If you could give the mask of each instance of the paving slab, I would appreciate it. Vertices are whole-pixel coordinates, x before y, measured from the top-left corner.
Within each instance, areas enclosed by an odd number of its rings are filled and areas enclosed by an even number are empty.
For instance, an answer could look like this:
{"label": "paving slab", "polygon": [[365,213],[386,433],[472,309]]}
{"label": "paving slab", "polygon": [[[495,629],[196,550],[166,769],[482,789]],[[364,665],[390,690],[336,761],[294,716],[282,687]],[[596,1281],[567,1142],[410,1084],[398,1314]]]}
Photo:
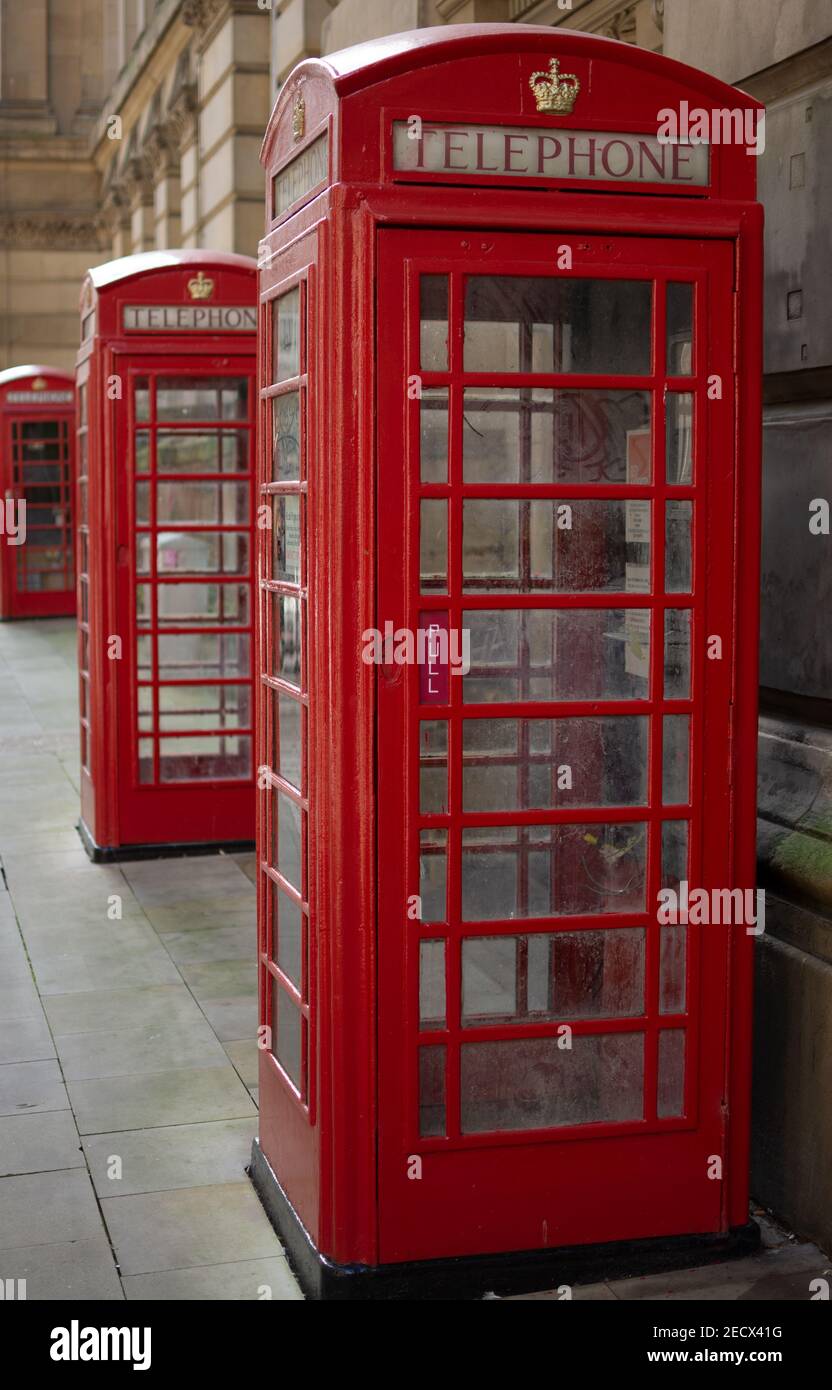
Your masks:
{"label": "paving slab", "polygon": [[257,931],[255,911],[253,902],[251,923],[245,926],[216,927],[204,930],[187,930],[168,933],[164,937],[164,944],[173,961],[180,966],[244,960],[250,965],[256,961]]}
{"label": "paving slab", "polygon": [[203,1015],[186,986],[181,981],[174,985],[136,987],[132,989],[113,989],[89,991],[82,994],[52,995],[44,1001],[44,1007],[56,1040],[70,1034],[113,1030],[120,1027],[145,1026],[152,1029],[170,1022],[198,1021]]}
{"label": "paving slab", "polygon": [[88,1172],[77,1167],[72,1169],[0,1178],[0,1250],[73,1241],[100,1235],[103,1230],[100,1213]]}
{"label": "paving slab", "polygon": [[44,1060],[0,1065],[0,1116],[13,1115],[38,1111],[55,1111],[69,1108],[69,1103],[58,1063],[54,1060]]}
{"label": "paving slab", "polygon": [[68,1109],[57,1111],[3,1116],[0,1120],[0,1176],[84,1167],[85,1161],[72,1112]]}
{"label": "paving slab", "polygon": [[145,1025],[63,1036],[61,1040],[61,1065],[66,1081],[118,1076],[175,1069],[215,1067],[223,1065],[227,1056],[206,1020],[201,1016],[185,1021],[170,1020],[161,1025]]}
{"label": "paving slab", "polygon": [[[100,1197],[110,1198],[162,1190],[249,1181],[245,1171],[250,1159],[252,1141],[257,1132],[257,1116],[246,1119],[150,1128],[89,1136],[83,1142],[94,1186]],[[113,1157],[120,1158],[120,1177],[109,1177],[115,1168]]]}
{"label": "paving slab", "polygon": [[9,1020],[0,1018],[0,1065],[10,1063],[44,1060],[56,1057],[55,1050],[45,1015],[27,1019]]}
{"label": "paving slab", "polygon": [[225,1119],[244,1118],[256,1113],[256,1107],[233,1067],[227,1066],[215,1068],[168,1070],[159,1072],[68,1082],[68,1090],[79,1131],[83,1135]]}
{"label": "paving slab", "polygon": [[124,1294],[107,1237],[102,1233],[88,1238],[19,1248],[0,1253],[0,1277],[26,1279],[26,1301],[123,1301]]}
{"label": "paving slab", "polygon": [[259,1076],[259,1051],[256,1039],[252,1038],[229,1042],[225,1044],[225,1051],[246,1085],[252,1087],[257,1085]]}
{"label": "paving slab", "polygon": [[127,1275],[260,1258],[281,1256],[282,1248],[251,1185],[235,1183],[103,1199],[101,1204],[122,1274]]}
{"label": "paving slab", "polygon": [[278,1257],[165,1271],[124,1277],[124,1293],[128,1300],[171,1301],[242,1301],[246,1300],[299,1301],[303,1296],[285,1259]]}

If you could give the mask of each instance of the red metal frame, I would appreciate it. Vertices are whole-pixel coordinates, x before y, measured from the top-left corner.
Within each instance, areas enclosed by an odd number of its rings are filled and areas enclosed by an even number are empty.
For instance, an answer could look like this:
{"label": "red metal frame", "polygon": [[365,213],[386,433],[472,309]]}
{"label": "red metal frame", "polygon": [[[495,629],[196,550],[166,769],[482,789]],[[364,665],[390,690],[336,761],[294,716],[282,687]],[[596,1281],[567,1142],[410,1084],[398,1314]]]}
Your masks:
{"label": "red metal frame", "polygon": [[26,541],[12,546],[4,529],[0,542],[0,618],[12,619],[71,615],[75,610],[75,582],[73,548],[73,523],[75,452],[75,396],[73,375],[53,367],[31,365],[0,371],[0,499],[11,504],[26,500]]}
{"label": "red metal frame", "polygon": [[[261,1147],[316,1249],[339,1264],[364,1264],[655,1235],[727,1230],[746,1221],[752,939],[741,927],[708,929],[691,955],[689,986],[691,1040],[685,1115],[578,1131],[419,1138],[415,1126],[416,979],[410,947],[420,935],[453,937],[460,928],[421,928],[407,917],[407,897],[419,891],[412,833],[418,745],[406,735],[418,711],[418,673],[401,667],[378,671],[360,660],[365,630],[408,623],[419,609],[461,611],[462,595],[418,597],[418,538],[412,467],[417,439],[405,383],[413,362],[412,274],[431,272],[552,275],[558,245],[572,244],[574,276],[643,276],[655,281],[654,325],[663,319],[663,284],[675,278],[697,281],[698,476],[680,495],[696,501],[694,606],[699,617],[691,703],[666,707],[693,713],[693,756],[707,799],[692,802],[691,864],[702,864],[705,886],[753,887],[759,469],[761,210],[754,200],[754,163],[742,148],[713,147],[710,187],[681,198],[669,190],[522,186],[403,180],[387,164],[391,112],[472,122],[543,125],[530,104],[528,73],[556,53],[564,71],[578,72],[585,95],[573,116],[552,118],[553,126],[655,132],[658,110],[672,105],[757,108],[756,102],[706,75],[641,50],[569,31],[480,24],[420,31],[303,64],[283,87],[262,150],[268,181],[330,121],[333,187],[309,191],[278,225],[269,216],[261,256],[261,404],[269,408],[271,301],[304,272],[308,273],[306,483],[307,895],[313,1001],[308,1018],[310,1108],[266,1047],[261,1054]],[[464,595],[464,609],[637,607],[636,597],[508,595]],[[259,830],[262,1003],[264,1025],[271,924],[265,909],[272,860],[271,791],[262,792]],[[608,810],[465,816],[465,825],[588,823],[610,819]],[[653,485],[623,494],[653,500],[652,563],[660,575],[664,559],[662,451],[656,435]],[[655,717],[651,744],[650,807],[613,811],[620,822],[669,818],[660,801],[660,728]],[[629,918],[647,931],[648,1035],[655,1040],[655,923],[647,910]],[[615,380],[655,392],[655,431],[666,377],[660,355],[648,377]],[[586,495],[586,487],[504,487],[511,497]],[[551,1035],[555,1023],[488,1027],[488,1037]],[[598,919],[555,918],[528,924],[531,931],[588,930]],[[588,705],[528,705],[523,715],[600,712]],[[261,490],[271,479],[271,433],[263,429],[259,465]],[[269,676],[271,631],[261,599],[262,674]],[[723,638],[723,661],[706,665],[703,636]],[[258,762],[269,763],[272,729],[261,717]],[[724,1181],[704,1184],[710,1154],[724,1158]],[[308,135],[296,142],[292,118],[302,92]],[[723,400],[703,403],[706,377],[722,376]],[[654,712],[660,643],[653,641],[652,696],[638,708]],[[438,821],[456,835],[462,823],[452,780],[452,813]],[[458,473],[449,488],[426,487],[423,494],[460,499]],[[648,905],[659,879],[654,847],[648,858]],[[515,920],[475,928],[478,934],[517,932]],[[422,1181],[409,1180],[405,1159],[422,1157]],[[650,607],[686,607],[685,601],[655,593]],[[652,1092],[657,1056],[650,1044],[645,1086]],[[458,359],[449,374],[422,382],[460,384]],[[450,554],[459,557],[459,522],[450,526]],[[499,488],[469,485],[464,496],[495,495]],[[449,1000],[459,996],[456,965],[447,978]],[[637,1026],[629,1020],[603,1025],[614,1034]],[[517,706],[472,711],[516,717]],[[459,352],[459,303],[450,335]],[[621,497],[621,489],[601,486],[592,495]],[[516,373],[487,383],[519,385]],[[461,1036],[449,1019],[446,1042]]]}
{"label": "red metal frame", "polygon": [[[256,334],[253,326],[235,327],[254,307],[254,261],[230,254],[176,251],[128,257],[90,271],[82,296],[82,344],[78,359],[79,435],[85,466],[79,477],[79,650],[82,744],[82,828],[93,853],[117,855],[173,845],[198,847],[250,841],[254,833],[254,474]],[[164,306],[179,328],[159,332],[147,327],[147,311]],[[194,332],[194,314],[209,311],[227,317]],[[133,309],[143,314],[143,328],[131,328]]]}

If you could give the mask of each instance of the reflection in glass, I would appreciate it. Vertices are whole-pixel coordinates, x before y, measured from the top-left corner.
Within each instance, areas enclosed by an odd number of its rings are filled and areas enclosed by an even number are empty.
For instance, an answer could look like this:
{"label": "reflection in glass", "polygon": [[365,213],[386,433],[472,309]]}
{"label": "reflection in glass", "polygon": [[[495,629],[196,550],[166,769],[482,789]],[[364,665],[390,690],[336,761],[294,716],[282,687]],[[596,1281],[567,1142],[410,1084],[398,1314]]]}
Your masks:
{"label": "reflection in glass", "polygon": [[421,1137],[443,1136],[446,1132],[446,1046],[436,1045],[419,1047],[419,1133]]}
{"label": "reflection in glass", "polygon": [[447,832],[443,830],[421,830],[420,835],[420,876],[419,893],[421,900],[421,911],[420,920],[425,923],[447,921],[446,893],[447,879]]}
{"label": "reflection in glass", "polygon": [[301,680],[301,612],[303,600],[297,597],[281,594],[273,594],[273,646],[276,669],[270,673],[281,678],[300,688]]}
{"label": "reflection in glass", "polygon": [[444,499],[423,499],[420,504],[420,587],[422,592],[447,592],[448,512],[448,502]]}
{"label": "reflection in glass", "polygon": [[475,387],[464,391],[463,424],[463,474],[465,483],[648,484],[652,478],[650,417],[651,393],[632,390]]}
{"label": "reflection in glass", "polygon": [[651,319],[652,285],[650,281],[550,277],[494,276],[468,276],[465,283],[465,370],[479,372],[529,371],[594,374],[599,373],[642,375],[651,372]]}
{"label": "reflection in glass", "polygon": [[272,496],[273,514],[272,532],[274,546],[272,580],[300,585],[302,500],[299,494],[278,494]]}
{"label": "reflection in glass", "polygon": [[667,375],[690,375],[693,369],[692,356],[693,321],[693,283],[668,282],[666,292],[667,336]]}
{"label": "reflection in glass", "polygon": [[487,719],[463,720],[463,764],[462,783],[463,811],[480,812],[598,806],[634,806],[647,804],[648,724],[647,717],[613,716],[561,718],[550,720]]}
{"label": "reflection in glass", "polygon": [[420,979],[419,986],[419,1008],[420,1028],[424,1031],[445,1027],[446,1019],[445,975],[445,940],[421,940],[419,950]]}
{"label": "reflection in glass", "polygon": [[448,388],[423,388],[420,403],[420,474],[422,483],[446,483],[448,474]]}
{"label": "reflection in glass", "polygon": [[300,418],[299,395],[297,390],[272,398],[273,446],[273,461],[272,476],[274,481],[300,481]]}
{"label": "reflection in glass", "polygon": [[666,407],[666,480],[669,485],[690,485],[693,481],[694,464],[693,449],[693,395],[689,393],[668,392],[665,399]]}
{"label": "reflection in glass", "polygon": [[422,814],[446,814],[448,810],[448,720],[423,720],[419,724],[420,750],[420,810]]}
{"label": "reflection in glass", "polygon": [[467,937],[462,941],[462,1020],[465,1027],[577,1018],[617,1018],[642,1014],[644,1006],[644,928],[513,936]]}
{"label": "reflection in glass", "polygon": [[462,830],[462,919],[468,922],[645,910],[646,825],[640,822],[471,828]]}
{"label": "reflection in glass", "polygon": [[677,894],[682,880],[689,879],[688,864],[688,822],[684,820],[663,821],[661,840],[661,888],[672,888]]}
{"label": "reflection in glass", "polygon": [[665,591],[669,593],[691,593],[692,575],[692,538],[691,533],[693,504],[690,500],[668,500],[666,509]]}
{"label": "reflection in glass", "polygon": [[686,699],[690,697],[691,681],[691,609],[666,609],[665,613],[664,652],[664,696],[668,699]]}
{"label": "reflection in glass", "polygon": [[439,371],[448,369],[448,277],[444,275],[421,275],[420,280],[420,366],[426,370]]}
{"label": "reflection in glass", "polygon": [[684,1111],[685,1032],[681,1030],[670,1030],[666,1029],[659,1032],[658,1047],[657,1111],[658,1118],[667,1118],[681,1116]]}
{"label": "reflection in glass", "polygon": [[644,1033],[574,1035],[571,1050],[559,1049],[557,1038],[549,1037],[466,1043],[461,1046],[460,1102],[463,1133],[540,1129],[563,1125],[634,1121],[643,1118]]}
{"label": "reflection in glass", "polygon": [[273,909],[272,934],[272,948],[273,958],[299,991],[301,990],[302,949],[302,911],[273,880],[269,879],[271,885]]}
{"label": "reflection in glass", "polygon": [[271,976],[273,1005],[272,1010],[272,1050],[279,1063],[299,1092],[302,1086],[302,1014],[294,1001],[273,976]]}
{"label": "reflection in glass", "polygon": [[298,375],[300,371],[300,286],[295,287],[272,302],[273,328],[273,381],[280,382]]}
{"label": "reflection in glass", "polygon": [[632,568],[650,576],[650,502],[646,500],[623,501],[594,499],[534,500],[475,498],[463,502],[463,587],[468,593],[507,590],[514,592],[623,592],[629,590]]}
{"label": "reflection in glass", "polygon": [[463,698],[466,703],[528,700],[645,699],[648,692],[650,638],[650,617],[647,609],[535,609],[465,610],[462,625],[470,631],[471,670],[463,679]]}
{"label": "reflection in glass", "polygon": [[688,804],[689,794],[690,715],[664,715],[663,720],[662,784],[662,800],[665,805],[675,805]]}

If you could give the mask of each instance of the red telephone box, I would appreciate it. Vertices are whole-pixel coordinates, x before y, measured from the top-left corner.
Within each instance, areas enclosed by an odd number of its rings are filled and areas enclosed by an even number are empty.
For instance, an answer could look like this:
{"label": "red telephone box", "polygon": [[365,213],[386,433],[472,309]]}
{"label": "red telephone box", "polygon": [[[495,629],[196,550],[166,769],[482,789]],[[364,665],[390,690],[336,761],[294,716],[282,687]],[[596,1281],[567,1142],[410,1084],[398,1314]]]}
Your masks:
{"label": "red telephone box", "polygon": [[175,250],[134,255],[93,268],[83,284],[78,368],[78,595],[81,744],[81,834],[94,860],[248,845],[254,838],[252,594],[256,328],[256,263],[241,255]]}
{"label": "red telephone box", "polygon": [[267,229],[260,256],[260,493],[272,503],[276,527],[260,558],[260,796],[261,1127],[251,1174],[311,1296],[338,1298],[508,1291],[750,1248],[747,1166],[752,928],[733,922],[697,925],[686,892],[752,889],[754,878],[759,473],[761,220],[753,156],[737,144],[665,139],[667,113],[736,111],[756,129],[758,103],[704,74],[641,49],[568,30],[483,24],[402,33],[300,65],[283,86],[266,135]]}
{"label": "red telephone box", "polygon": [[74,454],[74,380],[71,374],[52,367],[27,365],[0,371],[0,497],[3,509],[0,530],[0,619],[63,616],[75,612],[75,589],[72,536],[72,505]]}

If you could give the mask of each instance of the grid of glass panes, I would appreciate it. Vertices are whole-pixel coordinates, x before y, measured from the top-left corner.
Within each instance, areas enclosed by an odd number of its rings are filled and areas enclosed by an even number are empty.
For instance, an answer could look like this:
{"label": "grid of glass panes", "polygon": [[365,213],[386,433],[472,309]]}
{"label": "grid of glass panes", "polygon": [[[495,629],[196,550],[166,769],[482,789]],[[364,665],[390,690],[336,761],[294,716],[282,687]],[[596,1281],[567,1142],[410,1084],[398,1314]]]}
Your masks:
{"label": "grid of glass panes", "polygon": [[40,417],[12,422],[13,481],[16,494],[26,502],[26,542],[17,548],[15,583],[19,593],[53,593],[71,591],[74,583],[73,564],[70,457],[70,423],[67,417],[52,419]]}
{"label": "grid of glass panes", "polygon": [[138,781],[143,785],[206,781],[247,781],[252,776],[253,734],[251,529],[253,496],[253,440],[250,377],[241,373],[215,375],[175,374],[165,370],[133,379],[132,467],[135,546],[134,567]]}
{"label": "grid of glass panes", "polygon": [[77,512],[77,606],[79,666],[79,698],[81,767],[90,772],[91,703],[90,698],[90,650],[89,499],[89,454],[88,383],[85,379],[78,387],[76,508]]}
{"label": "grid of glass panes", "polygon": [[307,615],[308,607],[306,529],[307,474],[306,469],[307,372],[306,309],[307,283],[304,279],[269,302],[271,385],[262,392],[265,468],[261,475],[260,502],[271,525],[261,531],[261,632],[268,633],[262,682],[264,747],[259,750],[268,781],[265,816],[261,817],[260,859],[264,877],[266,934],[261,958],[267,983],[266,1015],[271,1053],[302,1103],[309,1106],[311,1068],[308,747]]}
{"label": "grid of glass panes", "polygon": [[[419,1134],[425,1137],[586,1124],[683,1120],[689,947],[684,925],[660,929],[650,908],[660,887],[676,887],[688,876],[691,770],[694,459],[692,426],[695,394],[692,282],[421,275],[419,447],[421,626],[447,607],[447,627],[470,635],[470,673],[448,681],[448,705],[421,711],[419,746]],[[566,1023],[574,1033],[567,1066],[556,1027]],[[666,333],[653,343],[653,310]]]}

